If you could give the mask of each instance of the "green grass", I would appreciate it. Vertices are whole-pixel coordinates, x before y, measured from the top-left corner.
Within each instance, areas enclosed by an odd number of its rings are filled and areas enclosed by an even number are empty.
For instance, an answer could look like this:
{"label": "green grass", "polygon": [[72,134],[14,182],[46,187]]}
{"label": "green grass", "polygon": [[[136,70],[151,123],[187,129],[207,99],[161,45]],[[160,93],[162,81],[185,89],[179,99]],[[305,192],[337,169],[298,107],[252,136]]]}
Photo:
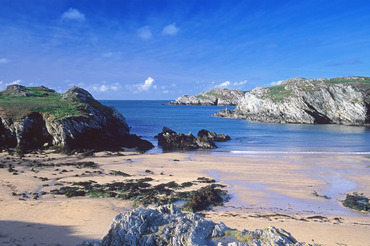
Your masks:
{"label": "green grass", "polygon": [[358,83],[369,84],[370,86],[370,77],[359,77],[364,79],[363,80],[357,79],[341,78],[336,78],[330,79],[328,83],[333,84],[351,83]]}
{"label": "green grass", "polygon": [[272,101],[277,102],[282,102],[285,98],[290,96],[292,93],[292,91],[291,90],[287,90],[285,89],[285,85],[276,85],[278,86],[268,87],[269,91],[269,92],[266,97],[270,98]]}
{"label": "green grass", "polygon": [[236,238],[239,242],[252,242],[254,239],[252,235],[248,234],[244,234],[239,231],[235,230],[226,230],[225,232],[225,236],[232,236]]}
{"label": "green grass", "polygon": [[17,97],[9,95],[3,91],[0,95],[0,114],[13,119],[18,120],[23,118],[33,112],[37,112],[46,115],[48,114],[58,120],[73,116],[81,116],[87,113],[87,105],[77,100],[62,100],[62,95],[58,93],[48,91],[42,87],[25,87],[25,91],[34,96],[26,97]]}

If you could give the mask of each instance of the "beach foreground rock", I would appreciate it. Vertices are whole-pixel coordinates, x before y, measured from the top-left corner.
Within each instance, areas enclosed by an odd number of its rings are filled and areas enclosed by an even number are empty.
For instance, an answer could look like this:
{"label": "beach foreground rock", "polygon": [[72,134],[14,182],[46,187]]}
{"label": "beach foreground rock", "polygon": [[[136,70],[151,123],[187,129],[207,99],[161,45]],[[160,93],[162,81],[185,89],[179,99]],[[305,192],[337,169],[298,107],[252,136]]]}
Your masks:
{"label": "beach foreground rock", "polygon": [[152,209],[147,209],[139,208],[127,213],[117,215],[114,219],[108,234],[103,238],[102,242],[94,243],[84,242],[84,246],[91,245],[109,246],[128,245],[132,246],[139,245],[175,245],[192,246],[197,245],[201,246],[208,245],[236,245],[240,246],[255,245],[311,245],[299,242],[289,233],[282,229],[278,229],[274,227],[269,227],[265,229],[258,229],[254,231],[249,231],[245,230],[241,231],[235,230],[228,227],[223,223],[216,223],[204,219],[198,215],[193,213],[184,214],[177,208],[173,205],[167,205]]}

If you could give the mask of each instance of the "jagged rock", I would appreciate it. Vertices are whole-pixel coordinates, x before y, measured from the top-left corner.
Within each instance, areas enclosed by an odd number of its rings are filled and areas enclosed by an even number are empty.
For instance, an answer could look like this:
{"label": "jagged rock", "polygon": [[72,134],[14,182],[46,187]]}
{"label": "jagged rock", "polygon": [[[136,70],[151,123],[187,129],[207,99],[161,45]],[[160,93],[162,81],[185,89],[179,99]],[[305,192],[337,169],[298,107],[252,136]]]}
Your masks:
{"label": "jagged rock", "polygon": [[240,99],[244,96],[244,92],[240,90],[234,89],[233,90],[216,88],[206,92],[202,92],[201,94],[194,96],[184,95],[173,101],[168,104],[173,105],[198,105],[219,106],[233,106],[237,105]]}
{"label": "jagged rock", "polygon": [[[11,148],[19,148],[23,150],[42,148],[44,146],[57,147],[63,150],[86,149],[109,149],[123,147],[137,148],[140,150],[147,150],[154,147],[151,143],[129,133],[129,128],[124,117],[117,111],[113,108],[105,106],[93,98],[92,94],[81,88],[73,87],[62,95],[45,87],[35,87],[30,89],[26,87],[18,85],[10,85],[5,91],[1,92],[2,96],[18,97],[22,96],[27,97],[33,97],[38,100],[47,98],[49,94],[62,105],[67,105],[69,106],[47,109],[46,111],[48,101],[37,101],[34,108],[31,107],[23,112],[18,113],[12,112],[11,107],[5,108],[0,108],[0,147]],[[59,112],[64,110],[68,112],[66,114],[58,117],[54,112]],[[68,115],[69,110],[75,110],[75,114]],[[15,100],[15,104],[23,102]],[[27,103],[32,105],[32,100]],[[71,103],[62,103],[66,101]],[[38,107],[42,109],[37,110]]]}
{"label": "jagged rock", "polygon": [[345,78],[325,79],[327,78],[313,79],[296,78],[285,81],[280,85],[266,88],[258,88],[246,93],[234,111],[227,109],[222,110],[213,116],[219,117],[236,118],[267,122],[284,123],[323,124],[364,125],[370,125],[370,78],[364,77],[343,77]]}
{"label": "jagged rock", "polygon": [[217,148],[213,141],[226,141],[230,139],[230,137],[226,135],[222,134],[217,134],[214,132],[210,132],[204,129],[198,132],[198,136],[197,138],[192,134],[190,133],[186,135],[182,133],[178,133],[164,126],[162,132],[157,135],[158,141],[158,145],[162,146],[162,150],[183,150],[206,149],[210,149]]}
{"label": "jagged rock", "polygon": [[231,138],[231,137],[227,135],[223,134],[218,134],[213,131],[211,132],[207,131],[209,130],[203,129],[199,131],[197,135],[199,136],[197,137],[206,137],[210,140],[218,142],[224,142],[232,139]]}
{"label": "jagged rock", "polygon": [[167,205],[152,209],[147,209],[139,208],[127,213],[117,215],[114,219],[108,234],[103,238],[102,242],[86,242],[82,245],[120,246],[153,245],[201,246],[208,245],[236,245],[240,246],[255,245],[311,245],[298,242],[291,234],[283,230],[272,227],[263,230],[247,231],[248,230],[239,231],[231,229],[221,222],[219,223],[208,221],[196,214],[192,213],[183,214],[180,210],[173,205]]}

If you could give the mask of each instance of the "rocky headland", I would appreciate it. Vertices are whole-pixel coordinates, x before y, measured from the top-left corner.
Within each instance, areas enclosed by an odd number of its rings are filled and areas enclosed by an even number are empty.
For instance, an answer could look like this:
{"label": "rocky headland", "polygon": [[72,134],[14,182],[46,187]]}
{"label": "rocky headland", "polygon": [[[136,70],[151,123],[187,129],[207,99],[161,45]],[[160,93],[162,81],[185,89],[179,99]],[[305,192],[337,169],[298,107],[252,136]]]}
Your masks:
{"label": "rocky headland", "polygon": [[265,229],[258,229],[254,231],[250,231],[246,230],[240,231],[227,227],[224,223],[216,223],[204,219],[198,215],[193,213],[184,214],[177,208],[173,205],[166,205],[153,209],[145,209],[141,208],[122,214],[116,216],[107,235],[103,238],[102,242],[94,243],[85,242],[83,246],[92,245],[110,246],[123,245],[173,245],[192,246],[197,245],[201,246],[206,245],[216,245],[220,246],[225,245],[237,245],[241,246],[254,245],[312,245],[299,242],[289,233],[282,229],[278,229],[274,227],[269,227]]}
{"label": "rocky headland", "polygon": [[171,105],[196,105],[217,106],[234,106],[238,104],[240,99],[242,99],[244,95],[243,91],[236,89],[224,89],[217,88],[201,93],[195,96],[184,95],[169,103]]}
{"label": "rocky headland", "polygon": [[225,109],[218,112],[214,116],[221,117],[245,119],[255,121],[278,123],[324,124],[335,124],[361,126],[370,126],[370,77],[343,77],[331,79],[322,78],[316,79],[295,78],[287,80],[276,86],[264,88],[259,87],[245,93],[245,95],[234,110]]}
{"label": "rocky headland", "polygon": [[151,143],[141,139],[137,135],[130,134],[128,126],[124,117],[117,111],[113,108],[103,105],[99,102],[87,91],[78,87],[73,87],[62,94],[56,92],[43,86],[39,87],[27,87],[19,85],[9,85],[5,90],[0,93],[0,148],[14,148],[22,152],[33,149],[48,148],[54,148],[65,151],[88,149],[116,149],[121,147],[136,148],[142,151],[147,150],[153,147]]}
{"label": "rocky headland", "polygon": [[230,140],[230,136],[223,134],[217,134],[214,132],[210,132],[207,130],[203,129],[199,131],[196,138],[191,132],[187,135],[182,133],[178,133],[164,126],[162,132],[155,137],[158,138],[158,145],[163,147],[161,148],[166,151],[173,150],[184,150],[207,149],[213,149],[217,147],[214,141],[218,141],[220,142]]}

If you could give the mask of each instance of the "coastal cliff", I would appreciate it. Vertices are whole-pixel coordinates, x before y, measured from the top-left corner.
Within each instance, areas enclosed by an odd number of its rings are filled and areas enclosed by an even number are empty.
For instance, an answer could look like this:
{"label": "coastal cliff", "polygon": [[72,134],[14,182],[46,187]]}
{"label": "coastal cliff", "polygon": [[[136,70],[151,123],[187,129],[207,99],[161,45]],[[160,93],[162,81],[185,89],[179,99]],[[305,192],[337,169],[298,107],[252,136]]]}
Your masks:
{"label": "coastal cliff", "polygon": [[105,106],[93,98],[92,94],[81,88],[77,87],[73,87],[62,94],[57,93],[53,90],[43,87],[27,87],[19,85],[9,85],[5,90],[0,93],[0,148],[16,148],[23,151],[33,149],[37,149],[45,147],[54,147],[63,150],[86,149],[107,149],[123,147],[136,148],[140,150],[147,150],[153,147],[151,143],[129,133],[129,128],[124,117],[117,111],[113,108]]}
{"label": "coastal cliff", "polygon": [[355,77],[343,77],[331,79],[322,78],[316,79],[295,78],[284,81],[279,85],[265,88],[256,88],[250,92],[246,92],[244,97],[240,101],[236,108],[232,111],[225,109],[218,112],[213,116],[221,117],[245,119],[255,121],[278,123],[326,124],[336,124],[362,126],[370,126],[370,77]]}
{"label": "coastal cliff", "polygon": [[173,101],[168,104],[173,105],[196,105],[217,106],[233,106],[237,105],[240,99],[244,97],[244,92],[240,90],[234,89],[233,90],[216,88],[209,91],[203,92],[198,95],[194,96],[184,95]]}

